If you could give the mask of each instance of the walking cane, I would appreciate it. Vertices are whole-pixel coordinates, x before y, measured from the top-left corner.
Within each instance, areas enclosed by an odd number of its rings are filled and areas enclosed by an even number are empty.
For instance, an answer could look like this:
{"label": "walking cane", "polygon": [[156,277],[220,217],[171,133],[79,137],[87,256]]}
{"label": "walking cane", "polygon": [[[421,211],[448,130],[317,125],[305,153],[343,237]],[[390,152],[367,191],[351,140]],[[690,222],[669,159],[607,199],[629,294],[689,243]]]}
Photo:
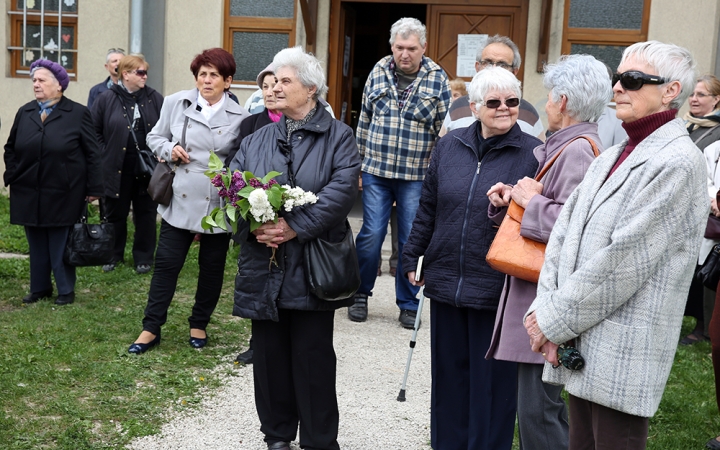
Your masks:
{"label": "walking cane", "polygon": [[[422,287],[420,292],[421,296],[420,298],[413,331],[409,345],[409,351],[405,369],[404,376],[399,394],[396,401],[403,402],[407,399],[405,397],[407,378],[408,378],[409,370],[414,348],[416,343],[416,339],[421,320],[421,314],[425,298],[424,291],[424,287]],[[420,256],[417,266],[415,277],[415,281],[420,281],[422,277],[421,273],[424,256]]]}

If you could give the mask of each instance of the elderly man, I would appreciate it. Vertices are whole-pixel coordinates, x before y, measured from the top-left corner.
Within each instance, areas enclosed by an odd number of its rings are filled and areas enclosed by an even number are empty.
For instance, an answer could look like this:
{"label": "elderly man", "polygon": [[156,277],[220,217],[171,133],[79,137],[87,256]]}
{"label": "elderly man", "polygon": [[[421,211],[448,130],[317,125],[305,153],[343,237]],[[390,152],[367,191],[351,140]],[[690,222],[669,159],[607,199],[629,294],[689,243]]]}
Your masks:
{"label": "elderly man", "polygon": [[[441,67],[425,56],[426,44],[426,27],[415,18],[402,18],[392,25],[390,35],[392,54],[380,60],[374,67],[365,84],[356,138],[362,158],[363,224],[356,241],[361,277],[361,285],[355,297],[355,303],[347,309],[350,320],[360,322],[367,320],[367,302],[375,283],[379,258],[393,203],[396,203],[398,223],[398,248],[400,255],[408,237],[420,198],[422,184],[430,156],[447,111],[451,96],[447,77]],[[400,310],[399,320],[402,326],[409,329],[413,328],[418,307],[417,288],[410,284],[399,261],[397,268],[396,287],[396,302]]]}
{"label": "elderly man", "polygon": [[[475,68],[477,72],[489,66],[497,66],[508,70],[517,76],[522,60],[517,45],[506,36],[495,35],[488,38],[484,47],[479,48],[476,57]],[[444,121],[440,136],[451,130],[468,126],[476,120],[470,108],[468,96],[466,95],[454,101]],[[534,136],[541,137],[544,127],[536,110],[527,100],[521,99],[519,115],[517,122],[522,131]]]}
{"label": "elderly man", "polygon": [[108,50],[106,57],[105,69],[108,71],[109,75],[105,80],[90,89],[87,105],[88,109],[91,109],[94,102],[98,95],[110,89],[114,85],[118,83],[118,79],[117,68],[121,58],[125,55],[125,51],[120,48],[112,48]]}

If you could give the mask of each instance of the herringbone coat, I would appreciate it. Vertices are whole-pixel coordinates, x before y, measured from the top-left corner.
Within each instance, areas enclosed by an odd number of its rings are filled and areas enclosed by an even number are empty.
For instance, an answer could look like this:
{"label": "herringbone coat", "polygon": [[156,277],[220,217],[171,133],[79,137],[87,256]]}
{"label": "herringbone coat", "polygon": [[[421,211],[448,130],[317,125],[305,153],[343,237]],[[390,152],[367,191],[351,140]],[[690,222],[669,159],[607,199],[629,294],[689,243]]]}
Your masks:
{"label": "herringbone coat", "polygon": [[566,203],[554,227],[547,247],[546,260],[540,276],[537,297],[527,313],[535,311],[540,329],[551,342],[562,343],[574,338],[587,364],[581,371],[571,371],[562,367],[554,369],[546,362],[543,380],[555,384],[563,383],[570,394],[626,413],[646,417],[654,415],[660,402],[675,354],[688,289],[696,262],[708,210],[706,187],[706,172],[702,155],[690,139],[681,120],[675,119],[659,128],[641,142],[608,179],[608,174],[626,145],[626,141],[605,151],[590,167],[584,180]]}

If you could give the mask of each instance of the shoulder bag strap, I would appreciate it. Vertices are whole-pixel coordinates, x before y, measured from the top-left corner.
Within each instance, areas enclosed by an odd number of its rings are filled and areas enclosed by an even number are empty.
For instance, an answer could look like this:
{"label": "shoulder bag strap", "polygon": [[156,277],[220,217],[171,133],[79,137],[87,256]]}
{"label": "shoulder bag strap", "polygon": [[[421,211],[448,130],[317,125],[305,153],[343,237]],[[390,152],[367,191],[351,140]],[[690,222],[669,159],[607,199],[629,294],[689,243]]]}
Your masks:
{"label": "shoulder bag strap", "polygon": [[710,128],[693,142],[696,144],[700,141],[710,133],[716,128],[719,126],[720,126],[720,124],[719,124]]}
{"label": "shoulder bag strap", "polygon": [[128,127],[133,138],[137,151],[140,152],[139,144],[135,133],[134,132],[134,128],[130,119],[129,114],[121,98],[119,93],[113,90],[124,111],[124,115],[128,123]]}
{"label": "shoulder bag strap", "polygon": [[599,156],[599,150],[595,142],[591,139],[585,136],[577,136],[570,141],[549,161],[538,174],[535,178],[536,181],[540,181],[545,174],[550,169],[557,159],[566,148],[573,142],[578,139],[586,139],[590,144],[592,148],[595,157]]}

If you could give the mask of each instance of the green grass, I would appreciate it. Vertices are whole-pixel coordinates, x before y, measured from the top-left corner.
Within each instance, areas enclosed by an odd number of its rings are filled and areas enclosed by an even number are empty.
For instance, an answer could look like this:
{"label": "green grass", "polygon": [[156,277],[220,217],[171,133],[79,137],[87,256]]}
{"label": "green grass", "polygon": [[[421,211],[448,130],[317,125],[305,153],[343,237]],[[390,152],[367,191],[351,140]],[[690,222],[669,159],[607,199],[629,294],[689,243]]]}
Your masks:
{"label": "green grass", "polygon": [[[128,355],[127,348],[139,334],[151,275],[136,275],[131,264],[119,266],[115,271],[105,274],[97,267],[79,268],[75,304],[59,308],[47,299],[25,307],[20,300],[29,291],[29,263],[27,259],[0,259],[0,437],[0,449],[83,449],[120,448],[133,438],[158,432],[170,408],[180,410],[198,405],[202,391],[219,386],[224,376],[233,374],[233,358],[247,342],[249,322],[232,316],[232,298],[237,248],[231,249],[227,259],[225,281],[220,301],[208,329],[209,345],[200,351],[188,346],[189,330],[188,322],[197,280],[197,242],[191,247],[163,332],[163,339],[159,347],[141,356]],[[22,227],[9,225],[7,198],[0,196],[0,251],[26,253],[27,245]],[[131,261],[129,249],[125,259]]]}

